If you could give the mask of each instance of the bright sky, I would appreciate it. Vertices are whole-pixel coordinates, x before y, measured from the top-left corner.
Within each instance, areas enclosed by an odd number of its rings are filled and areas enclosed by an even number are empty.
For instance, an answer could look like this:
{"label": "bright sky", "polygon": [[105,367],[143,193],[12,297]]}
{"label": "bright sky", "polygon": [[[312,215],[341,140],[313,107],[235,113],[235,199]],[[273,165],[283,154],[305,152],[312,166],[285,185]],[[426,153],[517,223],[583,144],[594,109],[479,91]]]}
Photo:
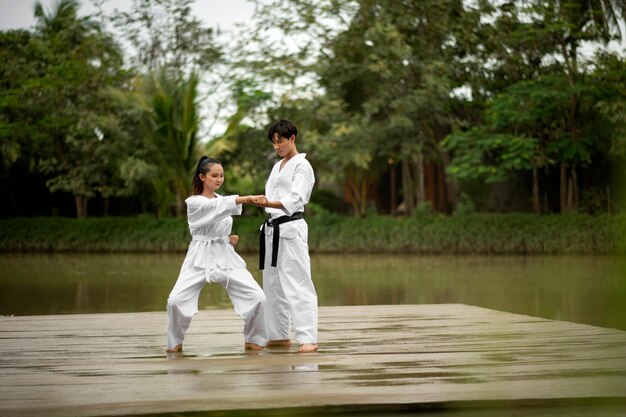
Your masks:
{"label": "bright sky", "polygon": [[[228,30],[234,28],[235,24],[249,20],[254,12],[254,5],[245,0],[195,0],[193,9],[196,15],[207,23],[210,27]],[[0,0],[0,30],[23,28],[31,28],[34,24],[33,11],[35,0]],[[116,9],[125,11],[129,9],[132,2],[131,0],[109,0],[104,11],[112,11]],[[81,0],[81,14],[88,14],[96,11],[89,0]],[[40,0],[46,9],[51,9],[56,0]]]}

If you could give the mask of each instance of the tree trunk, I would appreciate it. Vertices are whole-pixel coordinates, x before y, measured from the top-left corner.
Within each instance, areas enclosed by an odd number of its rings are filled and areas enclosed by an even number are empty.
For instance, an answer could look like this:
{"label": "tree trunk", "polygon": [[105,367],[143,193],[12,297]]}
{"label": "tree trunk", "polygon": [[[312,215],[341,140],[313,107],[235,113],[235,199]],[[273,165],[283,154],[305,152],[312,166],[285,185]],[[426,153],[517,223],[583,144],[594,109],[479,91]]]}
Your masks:
{"label": "tree trunk", "polygon": [[577,173],[575,164],[571,164],[571,173],[570,177],[571,185],[571,197],[570,211],[577,211],[579,206],[579,191]]}
{"label": "tree trunk", "polygon": [[185,205],[184,198],[181,194],[179,190],[177,190],[176,195],[176,215],[177,217],[181,217],[185,216]]}
{"label": "tree trunk", "polygon": [[577,210],[578,206],[578,191],[577,176],[575,164],[571,164],[570,169],[567,173],[567,213]]}
{"label": "tree trunk", "polygon": [[568,188],[567,181],[567,163],[561,161],[560,168],[560,209],[561,213],[568,213],[567,200],[567,192]]}
{"label": "tree trunk", "polygon": [[565,163],[561,163],[561,176],[560,180],[561,194],[561,213],[569,213],[578,209],[579,202],[578,189],[578,182],[576,169],[576,165],[572,163],[571,165]]}
{"label": "tree trunk", "polygon": [[533,176],[532,191],[532,195],[533,211],[537,214],[541,214],[540,203],[539,189],[538,170],[536,166],[533,166],[532,170]]}
{"label": "tree trunk", "polygon": [[87,199],[85,196],[75,195],[75,199],[77,218],[85,218],[87,215]]}
{"label": "tree trunk", "polygon": [[345,184],[347,191],[348,197],[353,210],[354,214],[356,217],[360,217],[359,206],[356,200],[354,188],[354,186],[351,180],[348,175],[346,178]]}
{"label": "tree trunk", "polygon": [[397,188],[396,173],[396,169],[395,165],[391,165],[390,168],[390,214],[395,216],[397,205]]}
{"label": "tree trunk", "polygon": [[364,217],[366,211],[367,191],[364,195],[362,179],[363,181],[363,177],[358,174],[358,172],[348,171],[346,175],[346,181],[347,189],[350,200],[354,213],[355,217]]}
{"label": "tree trunk", "polygon": [[367,213],[367,208],[368,198],[370,194],[370,190],[369,171],[365,170],[360,177],[361,181],[360,188],[360,206],[362,215],[365,216]]}
{"label": "tree trunk", "polygon": [[569,213],[572,211],[573,203],[573,193],[574,195],[573,188],[573,184],[572,179],[568,176],[567,183],[567,211],[565,212]]}
{"label": "tree trunk", "polygon": [[415,156],[414,160],[416,171],[415,175],[417,184],[417,205],[425,203],[424,164],[423,158],[423,154],[421,149],[419,149],[416,156]]}
{"label": "tree trunk", "polygon": [[411,175],[409,163],[407,160],[403,160],[402,163],[403,198],[405,213],[406,216],[412,216],[414,206],[413,183]]}
{"label": "tree trunk", "polygon": [[[571,142],[576,146],[577,140],[577,120],[578,100],[575,91],[578,72],[577,68],[577,41],[563,40],[561,48],[565,64],[566,74],[570,88],[570,97],[569,120],[567,120],[570,137]],[[561,205],[561,213],[568,213],[577,208],[577,181],[574,162],[572,164],[569,176],[567,171],[568,164],[561,161],[560,189]],[[568,52],[568,46],[572,49]]]}
{"label": "tree trunk", "polygon": [[[452,176],[446,175],[445,181],[446,183],[446,211],[453,212],[456,208],[458,204],[458,185],[456,179]],[[444,168],[444,172],[447,167],[450,163],[450,156],[448,152],[441,152]]]}

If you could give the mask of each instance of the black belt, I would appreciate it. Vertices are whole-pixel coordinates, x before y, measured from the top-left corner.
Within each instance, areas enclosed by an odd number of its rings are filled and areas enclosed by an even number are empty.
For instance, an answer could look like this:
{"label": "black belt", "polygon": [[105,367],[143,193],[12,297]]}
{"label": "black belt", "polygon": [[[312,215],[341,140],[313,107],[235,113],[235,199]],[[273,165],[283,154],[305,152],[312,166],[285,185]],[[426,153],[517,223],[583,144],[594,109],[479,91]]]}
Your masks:
{"label": "black belt", "polygon": [[278,249],[279,247],[280,230],[279,225],[284,223],[303,218],[303,212],[297,212],[290,216],[283,216],[265,221],[262,226],[260,233],[260,243],[259,266],[260,270],[264,269],[266,249],[265,246],[265,225],[273,227],[272,257],[271,264],[272,268],[277,266]]}

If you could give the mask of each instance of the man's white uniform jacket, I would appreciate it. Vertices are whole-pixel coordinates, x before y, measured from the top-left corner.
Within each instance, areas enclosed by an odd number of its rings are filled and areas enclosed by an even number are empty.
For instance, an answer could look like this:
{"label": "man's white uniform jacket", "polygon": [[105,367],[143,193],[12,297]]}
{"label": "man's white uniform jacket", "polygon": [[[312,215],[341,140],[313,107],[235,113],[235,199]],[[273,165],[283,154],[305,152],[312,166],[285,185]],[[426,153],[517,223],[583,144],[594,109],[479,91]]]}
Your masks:
{"label": "man's white uniform jacket", "polygon": [[[309,201],[315,180],[313,170],[304,153],[299,153],[290,159],[281,170],[280,168],[281,160],[274,165],[266,184],[265,195],[269,201],[279,201],[283,204],[283,209],[266,208],[265,211],[269,214],[272,219],[287,215],[291,215],[297,212],[304,212],[305,206]],[[299,232],[304,240],[307,241],[307,228],[305,223],[301,221],[295,221],[286,223],[280,225],[280,234],[281,238],[294,238]],[[268,229],[267,234],[272,233]]]}

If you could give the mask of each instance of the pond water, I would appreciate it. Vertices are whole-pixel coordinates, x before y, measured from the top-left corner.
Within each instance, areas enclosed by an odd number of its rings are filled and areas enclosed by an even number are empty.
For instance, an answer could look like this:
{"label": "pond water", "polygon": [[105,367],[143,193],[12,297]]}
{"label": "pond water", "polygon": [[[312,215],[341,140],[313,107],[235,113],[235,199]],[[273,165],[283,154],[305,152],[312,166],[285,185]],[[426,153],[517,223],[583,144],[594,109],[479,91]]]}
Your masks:
{"label": "pond water", "polygon": [[[622,258],[593,256],[499,257],[406,255],[405,256],[369,255],[312,255],[312,268],[320,306],[343,305],[461,303],[517,313],[626,330],[626,260]],[[155,311],[164,310],[167,296],[176,279],[184,254],[0,254],[0,315],[29,315]],[[224,290],[215,284],[205,288],[200,300],[200,309],[231,307]],[[255,255],[244,255],[250,269],[259,283],[261,279]]]}

